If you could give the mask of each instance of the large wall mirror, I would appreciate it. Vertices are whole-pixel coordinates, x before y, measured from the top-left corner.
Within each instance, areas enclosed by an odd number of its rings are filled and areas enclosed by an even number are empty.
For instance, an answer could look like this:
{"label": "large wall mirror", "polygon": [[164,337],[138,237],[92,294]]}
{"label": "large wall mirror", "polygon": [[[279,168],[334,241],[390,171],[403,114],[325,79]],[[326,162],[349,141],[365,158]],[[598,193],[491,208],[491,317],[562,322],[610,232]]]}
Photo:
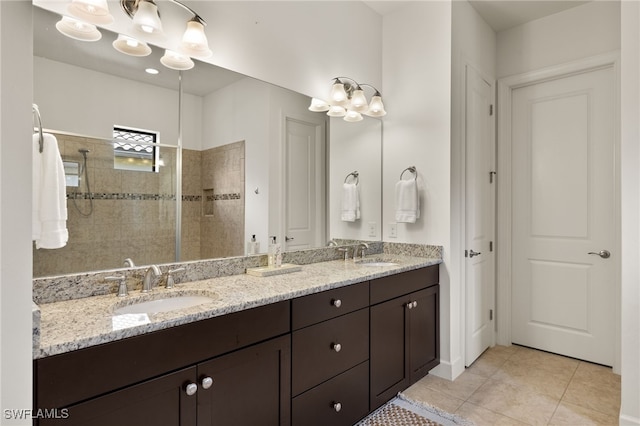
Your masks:
{"label": "large wall mirror", "polygon": [[[288,250],[325,246],[330,238],[380,240],[381,212],[381,121],[368,118],[359,123],[347,123],[308,111],[309,97],[199,61],[192,70],[177,72],[161,66],[159,59],[164,51],[152,45],[153,52],[145,58],[126,56],[110,46],[117,36],[103,29],[100,42],[82,42],[65,37],[54,28],[60,15],[34,5],[34,101],[40,108],[44,128],[56,136],[68,175],[67,197],[69,241],[65,248],[54,250],[34,249],[34,277],[120,268],[129,257],[136,266],[245,255],[248,241],[254,235],[265,253],[269,236],[276,236]],[[355,170],[360,171],[361,220],[348,223],[340,220],[340,197],[346,175]],[[160,73],[153,75],[145,73],[146,68],[156,68]]]}

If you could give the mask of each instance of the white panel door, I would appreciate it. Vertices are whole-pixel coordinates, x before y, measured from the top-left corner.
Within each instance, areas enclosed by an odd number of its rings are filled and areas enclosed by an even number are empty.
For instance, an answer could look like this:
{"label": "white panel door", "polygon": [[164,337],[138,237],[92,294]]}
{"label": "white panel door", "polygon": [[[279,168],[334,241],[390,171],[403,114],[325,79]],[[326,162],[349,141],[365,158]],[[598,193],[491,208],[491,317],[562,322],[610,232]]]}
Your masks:
{"label": "white panel door", "polygon": [[466,245],[467,253],[465,269],[466,287],[465,366],[471,365],[494,341],[494,323],[493,318],[495,279],[495,259],[492,246],[495,218],[495,187],[492,174],[495,157],[495,148],[492,138],[492,117],[490,113],[492,94],[492,86],[487,82],[471,67],[467,67],[466,76],[465,127],[466,152],[465,213]]}
{"label": "white panel door", "polygon": [[[612,365],[614,360],[615,257],[619,254],[613,251],[615,242],[615,136],[614,69],[609,67],[514,89],[512,101],[513,178],[512,289],[512,342],[606,365]],[[597,254],[604,250],[611,251],[611,258]]]}
{"label": "white panel door", "polygon": [[285,187],[285,219],[285,250],[291,250],[309,248],[323,245],[323,233],[325,217],[323,206],[324,190],[324,133],[321,125],[288,118],[285,123],[285,162],[286,166]]}

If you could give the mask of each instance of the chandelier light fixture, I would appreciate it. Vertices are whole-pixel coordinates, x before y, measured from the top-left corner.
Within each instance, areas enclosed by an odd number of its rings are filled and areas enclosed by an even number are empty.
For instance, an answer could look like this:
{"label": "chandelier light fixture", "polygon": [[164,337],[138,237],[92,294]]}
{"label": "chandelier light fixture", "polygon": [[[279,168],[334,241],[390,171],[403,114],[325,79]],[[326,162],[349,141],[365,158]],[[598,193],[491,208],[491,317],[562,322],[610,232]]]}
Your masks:
{"label": "chandelier light fixture", "polygon": [[[380,92],[376,88],[369,84],[363,83],[358,83],[353,79],[345,77],[336,77],[331,88],[328,102],[317,98],[313,98],[308,109],[314,112],[325,112],[332,117],[341,117],[348,122],[357,122],[363,119],[362,114],[372,117],[378,118],[386,115]],[[375,91],[369,103],[364,93],[363,87],[367,87]]]}
{"label": "chandelier light fixture", "polygon": [[[164,34],[159,9],[154,0],[120,0],[121,9],[132,21],[135,37],[119,34],[117,38],[112,44],[115,49],[122,53],[133,56],[148,56],[152,50],[145,39],[149,38],[152,40]],[[98,41],[102,36],[96,25],[108,25],[114,22],[114,18],[109,12],[107,0],[71,0],[67,7],[67,12],[72,16],[65,16],[56,24],[56,28],[63,34],[76,40],[89,41]],[[192,58],[204,59],[212,55],[204,29],[206,23],[204,19],[193,10],[177,0],[168,0],[163,4],[173,4],[179,6],[190,14],[191,18],[186,22],[186,29],[179,43],[174,44],[180,47],[178,51],[166,50],[160,62],[167,67],[176,70],[187,70],[193,68],[194,64]]]}

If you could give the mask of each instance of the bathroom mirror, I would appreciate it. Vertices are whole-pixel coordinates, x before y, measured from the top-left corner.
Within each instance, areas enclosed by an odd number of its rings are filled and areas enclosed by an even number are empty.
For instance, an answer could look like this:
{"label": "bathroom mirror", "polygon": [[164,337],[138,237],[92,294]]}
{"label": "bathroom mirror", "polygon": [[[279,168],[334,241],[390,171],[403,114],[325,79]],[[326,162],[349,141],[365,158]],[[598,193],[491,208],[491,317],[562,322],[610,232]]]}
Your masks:
{"label": "bathroom mirror", "polygon": [[[159,59],[164,50],[152,46],[153,54],[144,58],[129,57],[110,47],[116,36],[102,29],[102,41],[89,43],[73,40],[55,30],[59,15],[34,6],[34,102],[40,106],[44,128],[55,131],[64,161],[79,163],[79,186],[67,188],[70,240],[65,248],[56,250],[34,250],[34,277],[119,268],[126,257],[140,265],[243,255],[252,234],[260,243],[261,252],[265,252],[269,235],[277,235],[287,250],[324,246],[329,238],[352,238],[380,240],[381,121],[368,118],[353,125],[308,111],[309,97],[199,61],[194,69],[180,73],[161,66]],[[114,169],[113,126],[157,132],[156,173]],[[340,222],[340,194],[345,173],[352,168],[360,169],[363,220],[349,224]],[[295,141],[315,137],[320,143],[311,150],[296,147]],[[314,157],[315,166],[311,172],[301,159]],[[150,66],[160,73],[153,76],[144,72]],[[304,180],[312,174],[316,178],[313,186]],[[183,149],[177,149],[180,137]]]}

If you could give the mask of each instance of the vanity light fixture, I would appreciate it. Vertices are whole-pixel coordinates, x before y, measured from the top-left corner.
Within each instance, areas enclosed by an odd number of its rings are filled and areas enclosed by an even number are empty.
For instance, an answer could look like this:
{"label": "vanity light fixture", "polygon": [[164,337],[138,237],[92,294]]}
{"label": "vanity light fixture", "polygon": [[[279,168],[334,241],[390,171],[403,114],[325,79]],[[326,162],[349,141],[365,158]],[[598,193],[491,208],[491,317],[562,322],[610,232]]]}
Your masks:
{"label": "vanity light fixture", "polygon": [[[119,0],[122,10],[132,19],[134,27],[139,36],[133,37],[120,34],[112,44],[115,49],[122,53],[133,56],[148,56],[152,51],[146,41],[152,41],[164,33],[158,7],[154,0]],[[114,22],[114,18],[109,12],[107,0],[71,0],[67,7],[68,13],[74,17],[65,16],[56,24],[56,28],[63,34],[76,40],[89,41],[99,40],[102,36],[96,25],[108,25]],[[178,47],[179,51],[166,50],[165,54],[161,59],[161,63],[169,68],[177,70],[187,70],[194,67],[194,63],[191,58],[207,58],[212,55],[204,29],[206,25],[205,20],[192,9],[177,0],[170,0],[163,2],[162,8],[166,4],[172,3],[179,6],[188,12],[192,16],[186,23],[186,28],[180,41],[171,44]]]}
{"label": "vanity light fixture", "polygon": [[152,52],[151,48],[145,43],[131,37],[119,34],[117,39],[112,44],[115,49],[122,53],[132,56],[136,56],[140,57],[147,56]]}
{"label": "vanity light fixture", "polygon": [[[374,117],[381,117],[386,115],[380,92],[376,88],[371,85],[363,83],[361,84],[352,79],[345,77],[336,77],[331,88],[328,102],[317,98],[313,98],[308,109],[315,112],[325,112],[332,117],[344,117],[344,121],[353,122],[361,121],[363,119],[362,114]],[[368,102],[364,93],[363,87],[370,87],[374,92],[370,102]]]}
{"label": "vanity light fixture", "polygon": [[74,18],[64,16],[61,20],[56,23],[56,29],[63,34],[71,38],[82,41],[96,41],[101,39],[102,35],[97,29],[95,25],[83,22]]}
{"label": "vanity light fixture", "polygon": [[[192,9],[177,0],[171,0],[165,3],[173,3],[185,9],[192,17],[187,23],[180,44],[180,52],[191,57],[200,58],[207,58],[212,55],[204,29],[207,22]],[[133,19],[133,23],[136,28],[146,34],[162,34],[162,24],[157,4],[152,0],[120,0],[120,4],[123,10],[129,17]]]}
{"label": "vanity light fixture", "polygon": [[160,60],[163,65],[171,69],[178,70],[186,70],[190,69],[194,67],[194,63],[189,56],[184,55],[180,53],[166,49],[164,54]]}
{"label": "vanity light fixture", "polygon": [[87,23],[98,25],[108,25],[114,22],[114,18],[110,13],[108,7],[107,0],[73,0],[67,7],[68,12],[73,16]]}

